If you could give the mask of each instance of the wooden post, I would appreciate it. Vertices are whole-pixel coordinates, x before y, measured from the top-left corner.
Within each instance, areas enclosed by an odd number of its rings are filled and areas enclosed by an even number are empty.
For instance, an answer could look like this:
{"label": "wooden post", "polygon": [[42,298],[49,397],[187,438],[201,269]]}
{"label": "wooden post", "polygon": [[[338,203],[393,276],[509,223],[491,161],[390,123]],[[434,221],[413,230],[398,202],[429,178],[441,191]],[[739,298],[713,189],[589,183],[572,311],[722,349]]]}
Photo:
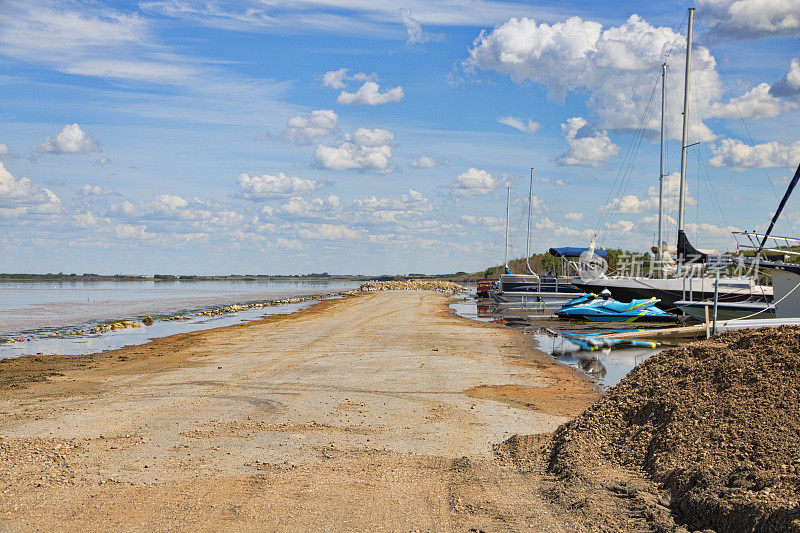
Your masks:
{"label": "wooden post", "polygon": [[709,308],[706,304],[704,307],[705,319],[705,329],[706,339],[710,338],[709,321]]}

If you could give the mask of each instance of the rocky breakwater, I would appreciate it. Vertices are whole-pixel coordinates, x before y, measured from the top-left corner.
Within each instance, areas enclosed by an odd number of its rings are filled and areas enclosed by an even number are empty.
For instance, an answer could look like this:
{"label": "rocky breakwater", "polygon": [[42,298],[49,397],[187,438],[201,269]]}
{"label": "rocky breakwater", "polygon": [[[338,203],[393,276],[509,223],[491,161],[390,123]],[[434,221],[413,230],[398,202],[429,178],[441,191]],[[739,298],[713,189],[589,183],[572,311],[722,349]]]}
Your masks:
{"label": "rocky breakwater", "polygon": [[455,283],[447,281],[431,280],[418,280],[396,281],[368,282],[361,285],[360,290],[365,291],[405,290],[427,290],[451,294],[456,294],[465,290],[465,287]]}
{"label": "rocky breakwater", "polygon": [[566,483],[597,478],[604,465],[621,468],[653,483],[651,493],[617,488],[630,498],[637,497],[645,503],[643,514],[670,518],[675,524],[654,529],[676,531],[712,529],[718,532],[749,531],[800,531],[800,327],[787,327],[732,331],[707,340],[660,352],[640,365],[584,413],[558,429],[549,445],[549,470]]}

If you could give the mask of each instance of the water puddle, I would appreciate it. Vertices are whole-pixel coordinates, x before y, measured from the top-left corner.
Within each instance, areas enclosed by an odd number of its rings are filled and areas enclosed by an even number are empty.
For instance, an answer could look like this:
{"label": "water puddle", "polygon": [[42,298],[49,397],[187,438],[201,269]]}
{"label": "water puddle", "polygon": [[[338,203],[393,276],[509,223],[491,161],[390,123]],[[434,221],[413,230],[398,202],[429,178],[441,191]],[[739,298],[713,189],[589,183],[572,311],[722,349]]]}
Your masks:
{"label": "water puddle", "polygon": [[499,309],[484,301],[479,301],[469,295],[465,295],[449,306],[460,316],[486,322],[496,321],[524,331],[534,336],[540,350],[551,355],[557,360],[582,371],[602,388],[607,389],[617,384],[636,366],[650,357],[662,351],[666,347],[588,347],[579,340],[584,337],[624,331],[624,329],[602,329],[591,323],[579,323],[550,319],[548,315],[528,311],[522,313]]}

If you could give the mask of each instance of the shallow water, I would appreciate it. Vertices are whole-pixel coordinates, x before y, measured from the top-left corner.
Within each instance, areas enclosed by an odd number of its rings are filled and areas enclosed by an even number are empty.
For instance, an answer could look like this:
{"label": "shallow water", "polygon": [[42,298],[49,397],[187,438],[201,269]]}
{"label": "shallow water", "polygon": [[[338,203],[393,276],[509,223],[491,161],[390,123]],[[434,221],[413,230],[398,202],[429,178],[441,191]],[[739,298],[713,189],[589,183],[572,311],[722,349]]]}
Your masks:
{"label": "shallow water", "polygon": [[[315,300],[240,310],[236,313],[207,316],[196,312],[235,304],[281,300],[293,297],[324,295],[347,291],[359,287],[359,282],[292,281],[220,282],[123,282],[104,281],[100,282],[44,282],[0,283],[0,338],[25,337],[23,342],[0,343],[0,359],[30,354],[48,354],[79,355],[115,349],[125,346],[143,344],[155,338],[236,324],[259,319],[270,315],[291,313],[315,304]],[[150,327],[118,329],[99,334],[71,334],[76,328],[85,331],[99,323],[128,320],[140,321],[145,315],[156,318]],[[168,320],[173,315],[189,316],[184,320]],[[48,337],[52,333],[58,333],[63,337]]]}
{"label": "shallow water", "polygon": [[[521,329],[533,335],[537,342],[540,350],[551,355],[560,362],[579,369],[605,389],[618,384],[634,367],[665,348],[618,347],[589,352],[580,350],[578,345],[559,333],[587,335],[606,333],[621,330],[574,329],[575,323],[554,320],[547,322],[547,328],[559,334],[555,336],[542,332],[541,327],[521,322],[508,322],[509,326]],[[471,297],[465,297],[450,305],[456,313],[467,318],[483,321],[508,320],[509,317],[504,314],[495,314],[490,306],[479,306],[477,301]]]}
{"label": "shallow water", "polygon": [[100,321],[133,319],[149,315],[154,316],[179,313],[185,311],[245,302],[287,298],[293,296],[323,294],[349,290],[359,286],[360,282],[334,281],[205,281],[181,282],[128,281],[101,281],[97,282],[0,282],[0,334],[46,328],[59,328]]}
{"label": "shallow water", "polygon": [[29,355],[81,355],[116,349],[126,346],[144,344],[156,338],[177,334],[233,325],[279,314],[289,314],[314,305],[318,301],[308,301],[263,308],[246,309],[233,314],[210,316],[193,316],[189,319],[180,321],[162,320],[155,321],[153,325],[148,327],[113,330],[105,333],[57,338],[32,338],[23,342],[0,344],[0,359]]}

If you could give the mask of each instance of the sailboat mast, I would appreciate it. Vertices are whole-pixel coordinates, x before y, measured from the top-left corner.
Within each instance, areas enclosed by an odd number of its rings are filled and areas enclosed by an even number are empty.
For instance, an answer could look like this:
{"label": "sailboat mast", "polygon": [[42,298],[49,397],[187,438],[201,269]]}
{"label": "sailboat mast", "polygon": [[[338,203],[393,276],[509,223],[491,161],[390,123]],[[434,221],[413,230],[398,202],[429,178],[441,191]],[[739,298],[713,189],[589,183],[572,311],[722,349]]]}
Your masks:
{"label": "sailboat mast", "polygon": [[688,138],[688,116],[689,88],[691,57],[691,52],[693,29],[693,20],[694,8],[689,8],[688,23],[684,91],[683,114],[680,178],[679,212],[678,215],[678,230],[683,232],[684,226],[684,218],[686,175],[686,154]]}
{"label": "sailboat mast", "polygon": [[[688,116],[689,86],[690,74],[694,8],[689,8],[688,13],[688,20],[685,73],[683,112],[682,138],[681,147],[680,184],[678,222],[678,234],[683,233],[684,227],[685,194],[686,184],[686,154],[688,138]],[[679,253],[678,275],[681,273],[682,259]]]}
{"label": "sailboat mast", "polygon": [[527,237],[526,240],[526,265],[530,274],[534,274],[529,262],[530,254],[530,245],[531,227],[532,205],[533,172],[535,170],[531,167],[530,187],[529,191],[528,210]]}
{"label": "sailboat mast", "polygon": [[507,195],[506,216],[505,239],[505,244],[504,265],[507,270],[508,266],[508,261],[509,239],[509,216],[510,194],[510,187],[507,187]]}
{"label": "sailboat mast", "polygon": [[658,272],[661,273],[661,263],[663,256],[662,244],[663,210],[663,191],[664,169],[665,145],[665,121],[666,99],[666,81],[667,63],[662,63],[662,89],[661,94],[662,98],[661,115],[660,142],[660,161],[659,184],[658,219],[657,240],[657,247],[659,256],[657,257]]}

